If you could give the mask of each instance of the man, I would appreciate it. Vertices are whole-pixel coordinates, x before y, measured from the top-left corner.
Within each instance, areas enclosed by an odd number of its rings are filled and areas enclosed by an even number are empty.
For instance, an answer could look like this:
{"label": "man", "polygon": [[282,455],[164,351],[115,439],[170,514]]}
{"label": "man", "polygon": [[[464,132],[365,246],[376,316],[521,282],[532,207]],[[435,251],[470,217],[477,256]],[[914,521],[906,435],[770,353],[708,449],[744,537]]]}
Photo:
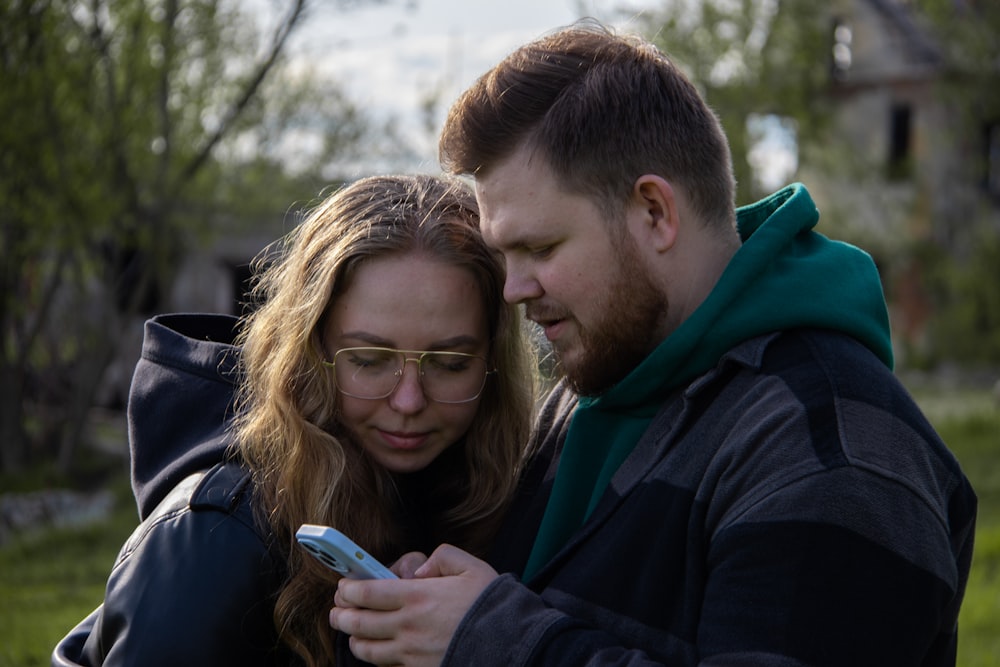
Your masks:
{"label": "man", "polygon": [[452,547],[440,547],[423,566],[407,557],[398,567],[415,580],[341,583],[330,625],[349,634],[356,656],[378,664],[433,665],[955,665],[957,618],[971,560],[976,497],[956,462],[891,372],[892,356],[885,304],[875,266],[864,252],[811,231],[819,216],[804,187],[793,185],[756,204],[736,210],[729,148],[716,118],[676,67],[649,45],[588,24],[575,26],[518,49],[478,81],[452,108],[440,144],[446,168],[475,176],[484,234],[507,260],[506,299],[521,304],[551,342],[565,376],[542,408],[529,461],[490,566]]}

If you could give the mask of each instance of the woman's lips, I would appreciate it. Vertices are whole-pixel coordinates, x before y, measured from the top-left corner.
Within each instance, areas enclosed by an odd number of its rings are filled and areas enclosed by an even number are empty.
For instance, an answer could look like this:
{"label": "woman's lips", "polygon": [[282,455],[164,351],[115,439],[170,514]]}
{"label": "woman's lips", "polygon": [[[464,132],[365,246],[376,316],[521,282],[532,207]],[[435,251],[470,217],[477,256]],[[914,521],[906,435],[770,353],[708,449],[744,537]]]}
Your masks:
{"label": "woman's lips", "polygon": [[381,437],[391,448],[401,450],[412,450],[420,448],[425,442],[429,436],[425,433],[407,433],[380,431]]}

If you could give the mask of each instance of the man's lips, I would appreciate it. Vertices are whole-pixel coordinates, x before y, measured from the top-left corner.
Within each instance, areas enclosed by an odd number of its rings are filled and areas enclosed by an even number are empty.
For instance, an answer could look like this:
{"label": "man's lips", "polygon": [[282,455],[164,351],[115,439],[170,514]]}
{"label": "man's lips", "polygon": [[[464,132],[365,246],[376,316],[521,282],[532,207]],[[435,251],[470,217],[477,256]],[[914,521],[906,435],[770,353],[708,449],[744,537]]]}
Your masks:
{"label": "man's lips", "polygon": [[547,339],[551,341],[558,337],[564,327],[562,326],[567,320],[566,316],[560,313],[538,309],[531,310],[530,308],[526,310],[526,317],[537,324],[542,328]]}
{"label": "man's lips", "polygon": [[393,449],[408,450],[418,449],[424,444],[428,437],[427,433],[413,433],[384,431],[380,430],[379,433],[383,440]]}
{"label": "man's lips", "polygon": [[548,320],[537,322],[543,329],[544,334],[550,342],[555,340],[559,335],[562,330],[565,320]]}

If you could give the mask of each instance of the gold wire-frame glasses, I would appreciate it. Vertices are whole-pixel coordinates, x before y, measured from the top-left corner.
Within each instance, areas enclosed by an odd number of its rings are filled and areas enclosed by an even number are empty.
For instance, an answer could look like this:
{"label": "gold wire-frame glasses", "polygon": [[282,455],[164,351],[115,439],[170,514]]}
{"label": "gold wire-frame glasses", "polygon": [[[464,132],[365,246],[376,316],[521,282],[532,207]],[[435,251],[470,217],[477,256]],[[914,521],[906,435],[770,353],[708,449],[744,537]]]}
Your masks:
{"label": "gold wire-frame glasses", "polygon": [[333,369],[336,386],[344,395],[367,400],[377,400],[390,396],[402,381],[406,362],[417,362],[420,383],[426,397],[436,402],[448,404],[459,404],[473,401],[481,395],[488,376],[497,370],[488,368],[486,357],[461,352],[405,350],[385,347],[349,347],[337,350],[332,361],[322,361],[323,365]]}

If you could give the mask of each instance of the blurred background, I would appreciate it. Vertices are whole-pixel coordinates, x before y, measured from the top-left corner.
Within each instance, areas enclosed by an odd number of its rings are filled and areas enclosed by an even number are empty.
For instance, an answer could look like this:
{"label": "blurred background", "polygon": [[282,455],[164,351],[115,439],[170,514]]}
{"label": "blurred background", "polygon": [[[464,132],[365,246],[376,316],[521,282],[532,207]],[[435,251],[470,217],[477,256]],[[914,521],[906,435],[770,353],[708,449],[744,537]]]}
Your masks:
{"label": "blurred background", "polygon": [[436,141],[445,113],[457,94],[513,47],[586,15],[651,38],[683,67],[720,116],[731,141],[739,185],[738,203],[747,204],[791,181],[804,181],[822,211],[818,232],[862,246],[876,258],[890,306],[898,373],[921,402],[972,478],[982,504],[972,582],[963,615],[960,665],[1000,665],[1000,555],[1000,3],[990,0],[508,0],[498,4],[445,0],[0,0],[0,565],[0,665],[46,664],[50,646],[99,601],[116,549],[137,522],[127,482],[128,456],[123,411],[146,317],[174,311],[242,312],[252,258],[292,228],[323,193],[357,177],[380,172],[438,172]]}

